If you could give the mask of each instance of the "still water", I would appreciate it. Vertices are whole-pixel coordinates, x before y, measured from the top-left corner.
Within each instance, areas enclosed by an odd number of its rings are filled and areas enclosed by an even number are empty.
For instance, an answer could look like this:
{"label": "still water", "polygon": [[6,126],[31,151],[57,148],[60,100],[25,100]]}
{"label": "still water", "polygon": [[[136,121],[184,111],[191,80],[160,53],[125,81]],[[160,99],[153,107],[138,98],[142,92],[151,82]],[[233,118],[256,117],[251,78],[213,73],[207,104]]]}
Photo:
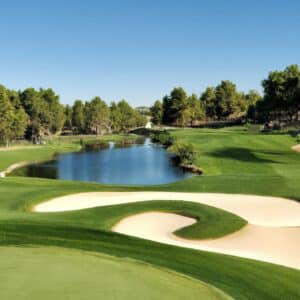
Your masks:
{"label": "still water", "polygon": [[44,163],[29,165],[16,170],[12,175],[16,175],[59,179],[84,181],[111,184],[123,184],[146,185],[164,184],[177,181],[191,176],[191,174],[182,170],[174,165],[171,159],[172,155],[163,148],[157,145],[151,143],[149,139],[146,139],[144,144],[141,145],[135,144],[129,147],[121,148],[116,147],[111,142],[109,148],[103,150],[62,154],[57,155],[54,160]]}

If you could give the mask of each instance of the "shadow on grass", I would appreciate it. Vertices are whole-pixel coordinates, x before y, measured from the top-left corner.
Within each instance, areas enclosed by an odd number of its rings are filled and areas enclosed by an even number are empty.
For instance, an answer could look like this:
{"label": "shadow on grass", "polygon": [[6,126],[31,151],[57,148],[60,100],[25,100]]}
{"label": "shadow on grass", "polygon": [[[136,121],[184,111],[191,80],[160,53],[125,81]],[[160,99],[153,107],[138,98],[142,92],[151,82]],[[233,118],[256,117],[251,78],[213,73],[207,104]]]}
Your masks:
{"label": "shadow on grass", "polygon": [[282,154],[282,153],[275,151],[276,152],[268,151],[254,151],[244,148],[232,148],[234,147],[230,148],[221,149],[208,153],[212,156],[218,158],[224,158],[237,160],[246,162],[257,163],[281,163],[278,161],[274,161],[276,160],[262,158],[257,156],[256,153],[260,153],[271,155],[277,155]]}

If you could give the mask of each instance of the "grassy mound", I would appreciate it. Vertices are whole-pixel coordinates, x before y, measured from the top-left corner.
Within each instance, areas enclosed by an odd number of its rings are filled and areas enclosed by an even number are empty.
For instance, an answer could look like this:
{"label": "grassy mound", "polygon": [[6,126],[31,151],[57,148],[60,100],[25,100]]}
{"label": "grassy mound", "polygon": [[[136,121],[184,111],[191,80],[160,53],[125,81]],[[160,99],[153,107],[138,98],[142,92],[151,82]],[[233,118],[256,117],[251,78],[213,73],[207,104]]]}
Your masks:
{"label": "grassy mound", "polygon": [[128,216],[145,212],[153,211],[168,212],[190,217],[194,218],[198,221],[194,224],[176,231],[176,235],[189,239],[196,239],[217,238],[232,233],[241,229],[247,222],[238,216],[223,210],[201,204],[184,201],[147,201],[135,203],[109,206],[98,208],[94,208],[78,211],[58,213],[48,213],[38,214],[35,218],[51,221],[69,223],[96,229],[110,230],[117,222]]}

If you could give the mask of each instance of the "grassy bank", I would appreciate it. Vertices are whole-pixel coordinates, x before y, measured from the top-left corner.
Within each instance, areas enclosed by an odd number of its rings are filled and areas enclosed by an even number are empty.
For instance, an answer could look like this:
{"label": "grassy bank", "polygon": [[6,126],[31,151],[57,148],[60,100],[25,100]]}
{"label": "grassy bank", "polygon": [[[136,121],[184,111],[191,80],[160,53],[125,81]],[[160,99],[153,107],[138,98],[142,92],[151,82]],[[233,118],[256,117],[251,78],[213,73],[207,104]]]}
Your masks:
{"label": "grassy bank", "polygon": [[54,137],[50,140],[47,140],[44,145],[28,145],[28,143],[17,145],[19,146],[13,146],[10,148],[1,147],[0,156],[0,171],[6,170],[10,165],[26,161],[32,161],[32,162],[48,160],[52,158],[55,154],[59,153],[79,151],[86,144],[91,144],[99,142],[105,143],[109,141],[120,143],[125,140],[134,141],[139,137],[135,135],[106,135],[97,137],[93,136],[76,136]]}
{"label": "grassy bank", "polygon": [[[158,201],[89,209],[74,212],[39,214],[28,211],[32,205],[57,196],[71,193],[93,191],[125,191],[150,190],[200,192],[216,192],[254,194],[281,196],[300,200],[300,155],[289,148],[296,143],[296,139],[286,134],[266,135],[245,131],[243,127],[218,130],[199,129],[195,130],[176,130],[171,133],[182,141],[192,142],[197,149],[196,163],[206,171],[204,175],[167,185],[142,187],[124,186],[113,186],[87,183],[16,177],[0,179],[0,244],[4,247],[17,245],[21,249],[26,246],[61,247],[62,254],[74,249],[129,259],[135,265],[139,260],[157,267],[174,271],[215,286],[227,294],[237,299],[300,299],[300,272],[296,270],[251,260],[170,246],[113,233],[109,230],[113,224],[125,216],[140,212],[158,210],[195,216],[200,222],[177,233],[186,237],[200,237],[219,236],[235,230],[244,224],[243,220],[233,215],[201,205],[183,202],[167,201],[163,203]],[[35,158],[47,149],[49,155],[61,150],[66,151],[76,149],[79,144],[67,142],[61,149],[54,145],[51,153],[50,144],[41,149],[32,149],[27,153],[18,152],[10,155],[10,163]],[[0,155],[1,168],[10,164],[6,160],[9,156],[9,151],[2,151]],[[4,267],[4,262],[14,264],[14,259],[8,255],[0,256]],[[160,282],[153,282],[154,286],[160,290]],[[111,271],[116,276],[122,270]],[[46,270],[50,268],[47,263],[44,257]],[[132,283],[139,281],[132,278]],[[173,288],[176,293],[178,286]],[[163,290],[160,295],[165,295]]]}

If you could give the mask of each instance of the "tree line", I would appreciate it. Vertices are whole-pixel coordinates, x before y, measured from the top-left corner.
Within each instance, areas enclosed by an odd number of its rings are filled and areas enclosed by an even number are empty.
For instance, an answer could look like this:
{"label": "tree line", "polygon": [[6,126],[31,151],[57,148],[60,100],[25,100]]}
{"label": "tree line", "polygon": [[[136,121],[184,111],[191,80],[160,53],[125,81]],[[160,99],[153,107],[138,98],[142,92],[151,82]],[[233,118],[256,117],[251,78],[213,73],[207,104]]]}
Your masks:
{"label": "tree line", "polygon": [[153,123],[156,124],[166,124],[178,126],[190,126],[199,124],[203,122],[243,119],[250,122],[257,122],[261,123],[268,122],[275,122],[280,123],[284,122],[288,124],[299,121],[300,101],[300,71],[298,65],[291,65],[282,71],[273,71],[269,73],[267,78],[262,81],[263,95],[253,89],[246,93],[240,92],[234,83],[228,80],[221,81],[216,87],[207,87],[205,91],[200,95],[193,94],[189,96],[182,87],[177,87],[172,90],[169,95],[164,96],[161,100],[157,100],[150,109]]}
{"label": "tree line", "polygon": [[0,139],[8,145],[10,141],[20,138],[25,138],[39,144],[43,137],[61,133],[63,131],[70,131],[75,134],[100,134],[112,132],[119,132],[126,133],[132,128],[143,126],[146,124],[146,118],[133,108],[124,100],[117,103],[113,102],[109,107],[100,97],[96,97],[89,101],[76,100],[72,106],[68,105],[65,106],[60,103],[59,97],[51,88],[37,90],[33,88],[28,88],[22,91],[17,91],[8,89],[4,86],[0,84]]}

